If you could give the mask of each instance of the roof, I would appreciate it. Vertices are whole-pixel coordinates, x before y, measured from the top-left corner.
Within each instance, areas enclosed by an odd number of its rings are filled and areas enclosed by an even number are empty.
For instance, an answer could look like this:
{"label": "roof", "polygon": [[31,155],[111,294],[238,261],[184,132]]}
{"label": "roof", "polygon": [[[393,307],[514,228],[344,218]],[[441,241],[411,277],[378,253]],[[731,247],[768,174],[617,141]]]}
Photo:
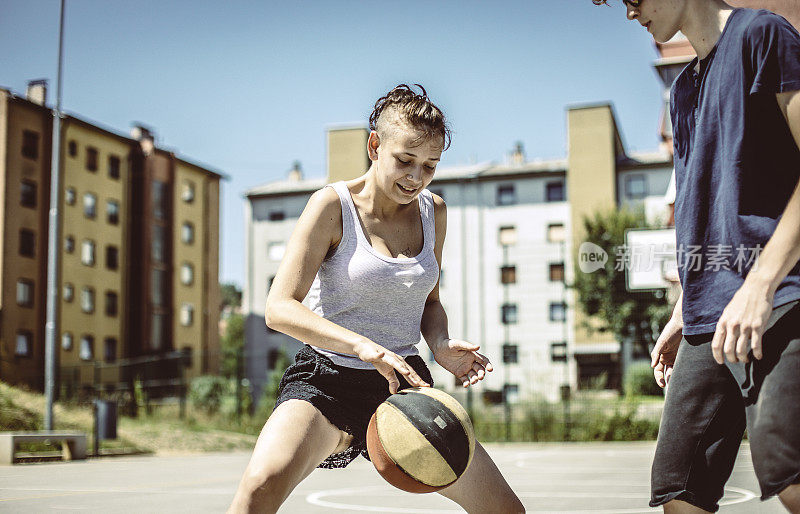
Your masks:
{"label": "roof", "polygon": [[[437,169],[432,185],[445,182],[475,181],[483,179],[490,180],[528,176],[562,174],[567,173],[567,159],[563,158],[543,160],[533,160],[518,165],[505,163],[500,164],[489,161],[474,164],[450,166]],[[246,190],[242,196],[250,198],[304,194],[310,194],[324,187],[328,182],[326,177],[314,177],[309,179],[293,180],[285,179],[266,183]],[[672,160],[668,153],[662,152],[635,152],[620,159],[618,165],[626,168],[662,166],[672,166]]]}

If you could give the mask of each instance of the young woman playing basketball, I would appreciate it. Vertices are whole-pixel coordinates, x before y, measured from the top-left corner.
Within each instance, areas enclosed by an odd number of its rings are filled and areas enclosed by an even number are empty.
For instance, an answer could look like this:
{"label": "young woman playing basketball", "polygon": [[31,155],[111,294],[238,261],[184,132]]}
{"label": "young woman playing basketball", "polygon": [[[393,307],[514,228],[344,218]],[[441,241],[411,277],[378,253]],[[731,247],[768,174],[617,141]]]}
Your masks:
{"label": "young woman playing basketball", "polygon": [[[428,98],[422,86],[420,94],[401,84],[377,101],[371,116],[368,150],[371,166],[362,177],[329,185],[313,194],[296,226],[267,299],[266,325],[307,343],[281,380],[276,407],[262,430],[229,512],[275,512],[296,486],[317,467],[342,468],[366,450],[365,434],[371,414],[390,394],[406,387],[431,385],[431,375],[415,347],[422,333],[437,362],[468,386],[481,380],[492,368],[489,360],[478,352],[479,346],[449,337],[445,312],[439,300],[438,283],[446,226],[445,201],[426,190],[442,153],[449,145],[450,134],[441,111]],[[470,466],[455,483],[439,492],[471,512],[524,512],[524,508],[484,449],[478,443]],[[301,303],[308,295],[310,308]]]}

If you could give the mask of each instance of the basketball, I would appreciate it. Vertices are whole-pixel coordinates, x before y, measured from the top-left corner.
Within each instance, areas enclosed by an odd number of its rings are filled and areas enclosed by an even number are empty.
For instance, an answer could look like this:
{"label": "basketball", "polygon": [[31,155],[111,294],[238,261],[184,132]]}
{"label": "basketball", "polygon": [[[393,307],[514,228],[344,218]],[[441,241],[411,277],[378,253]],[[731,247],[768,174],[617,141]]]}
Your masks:
{"label": "basketball", "polygon": [[370,459],[380,475],[392,485],[408,492],[421,493],[437,491],[455,482],[468,467],[474,454],[475,440],[473,427],[466,411],[454,398],[443,392],[429,387],[405,389],[391,396],[379,406],[371,418],[367,431],[367,448]]}

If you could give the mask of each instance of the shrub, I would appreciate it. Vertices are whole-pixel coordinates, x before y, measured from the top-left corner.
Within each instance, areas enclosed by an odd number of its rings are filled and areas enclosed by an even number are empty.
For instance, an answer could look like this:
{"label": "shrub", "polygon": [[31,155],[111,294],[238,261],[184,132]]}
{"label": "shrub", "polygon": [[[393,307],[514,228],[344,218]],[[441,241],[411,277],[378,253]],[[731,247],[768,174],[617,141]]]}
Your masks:
{"label": "shrub", "polygon": [[624,379],[624,391],[626,396],[663,396],[663,391],[655,382],[652,368],[650,366],[649,362],[635,362],[628,366]]}
{"label": "shrub", "polygon": [[217,413],[222,405],[224,397],[229,394],[229,381],[223,377],[207,375],[195,378],[191,381],[189,396],[193,406],[198,409],[203,410],[209,414],[213,414]]}

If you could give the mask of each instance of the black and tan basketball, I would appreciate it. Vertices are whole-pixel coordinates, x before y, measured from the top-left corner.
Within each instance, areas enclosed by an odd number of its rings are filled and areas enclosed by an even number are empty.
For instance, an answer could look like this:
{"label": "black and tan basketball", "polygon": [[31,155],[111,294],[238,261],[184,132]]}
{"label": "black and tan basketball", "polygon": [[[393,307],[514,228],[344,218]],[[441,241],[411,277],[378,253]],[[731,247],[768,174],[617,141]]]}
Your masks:
{"label": "black and tan basketball", "polygon": [[391,484],[406,491],[417,493],[432,492],[450,485],[464,473],[471,461],[475,446],[474,430],[467,413],[455,399],[447,394],[434,388],[425,387],[405,389],[391,396],[381,404],[371,418],[367,432],[367,449],[372,462],[380,474]]}

